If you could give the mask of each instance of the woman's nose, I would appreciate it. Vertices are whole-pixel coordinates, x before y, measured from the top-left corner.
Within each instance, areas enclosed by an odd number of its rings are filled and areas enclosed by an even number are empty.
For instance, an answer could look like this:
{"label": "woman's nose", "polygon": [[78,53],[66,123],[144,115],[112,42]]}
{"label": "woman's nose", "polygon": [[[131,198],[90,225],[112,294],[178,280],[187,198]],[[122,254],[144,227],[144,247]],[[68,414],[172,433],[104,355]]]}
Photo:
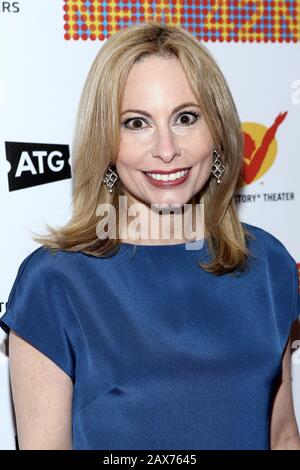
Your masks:
{"label": "woman's nose", "polygon": [[170,129],[169,129],[159,130],[157,133],[156,141],[153,147],[152,152],[152,157],[160,159],[166,163],[170,163],[177,156],[181,154],[177,145],[176,146],[175,138]]}

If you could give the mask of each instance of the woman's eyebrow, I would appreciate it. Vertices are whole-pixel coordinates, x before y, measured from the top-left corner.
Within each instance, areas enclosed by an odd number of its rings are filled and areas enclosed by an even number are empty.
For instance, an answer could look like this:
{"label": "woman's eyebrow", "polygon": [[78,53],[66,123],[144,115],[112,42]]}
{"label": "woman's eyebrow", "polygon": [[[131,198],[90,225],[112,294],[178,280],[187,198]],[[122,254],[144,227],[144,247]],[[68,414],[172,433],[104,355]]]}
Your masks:
{"label": "woman's eyebrow", "polygon": [[[146,111],[142,110],[134,109],[130,109],[123,111],[121,114],[121,116],[126,113],[129,112],[137,113],[142,114],[150,118],[152,117],[151,114]],[[198,103],[188,102],[177,106],[173,109],[172,113],[176,112],[185,107],[191,106],[195,106],[199,107]]]}

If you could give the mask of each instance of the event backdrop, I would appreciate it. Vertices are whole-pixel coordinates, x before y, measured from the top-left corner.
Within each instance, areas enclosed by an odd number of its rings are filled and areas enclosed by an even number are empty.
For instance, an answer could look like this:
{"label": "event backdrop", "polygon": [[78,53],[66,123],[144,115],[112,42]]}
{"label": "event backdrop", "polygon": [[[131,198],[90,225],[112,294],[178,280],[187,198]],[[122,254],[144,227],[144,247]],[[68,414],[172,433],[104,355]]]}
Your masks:
{"label": "event backdrop", "polygon": [[[299,221],[300,199],[299,183],[300,161],[299,142],[300,92],[300,1],[284,1],[174,0],[170,1],[118,0],[21,0],[17,1],[0,1],[0,52],[1,56],[0,85],[1,124],[0,129],[0,191],[2,227],[0,249],[1,253],[0,316],[4,314],[8,295],[21,261],[38,246],[31,238],[33,232],[44,233],[46,221],[51,225],[61,225],[69,219],[71,206],[71,146],[74,133],[75,115],[84,81],[92,61],[104,42],[118,30],[134,23],[151,19],[181,26],[189,31],[211,51],[222,69],[230,87],[238,108],[245,136],[244,183],[237,191],[236,198],[242,220],[268,230],[284,244],[296,261],[300,263]],[[0,331],[0,449],[17,449],[13,410],[10,391],[7,347],[4,331]],[[297,421],[300,426],[300,373],[299,342],[293,344],[294,351],[292,359],[293,393]]]}

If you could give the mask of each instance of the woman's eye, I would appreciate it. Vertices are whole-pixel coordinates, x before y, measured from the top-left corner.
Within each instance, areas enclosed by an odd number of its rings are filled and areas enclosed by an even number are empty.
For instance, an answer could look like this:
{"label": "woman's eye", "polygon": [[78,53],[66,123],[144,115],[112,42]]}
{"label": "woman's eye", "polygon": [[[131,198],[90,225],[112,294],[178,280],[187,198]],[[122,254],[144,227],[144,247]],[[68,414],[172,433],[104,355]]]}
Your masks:
{"label": "woman's eye", "polygon": [[[145,121],[141,118],[140,118],[134,117],[136,118],[132,118],[125,120],[122,125],[130,130],[138,130],[142,128],[142,124],[141,123]],[[131,121],[134,127],[129,127],[128,125]],[[134,123],[137,122],[140,124],[137,126],[136,127],[133,123]]]}
{"label": "woman's eye", "polygon": [[[199,117],[199,113],[192,111],[188,111],[190,112],[184,111],[186,112],[181,112],[178,116],[176,122],[179,121],[180,124],[184,126],[188,126],[192,125],[197,121]],[[135,118],[130,118],[126,120],[122,123],[123,126],[128,129],[133,131],[137,131],[141,129],[143,129],[142,124],[142,123],[146,121],[142,118],[138,117],[133,117]],[[191,120],[191,115],[195,119]],[[131,127],[128,123],[132,123]],[[139,124],[137,125],[133,124],[135,123]]]}
{"label": "woman's eye", "polygon": [[[180,123],[185,126],[188,126],[193,124],[197,121],[199,117],[199,113],[192,111],[188,112],[183,112],[179,114]],[[190,116],[194,116],[194,120],[190,121]],[[188,120],[187,118],[186,116],[188,116]]]}

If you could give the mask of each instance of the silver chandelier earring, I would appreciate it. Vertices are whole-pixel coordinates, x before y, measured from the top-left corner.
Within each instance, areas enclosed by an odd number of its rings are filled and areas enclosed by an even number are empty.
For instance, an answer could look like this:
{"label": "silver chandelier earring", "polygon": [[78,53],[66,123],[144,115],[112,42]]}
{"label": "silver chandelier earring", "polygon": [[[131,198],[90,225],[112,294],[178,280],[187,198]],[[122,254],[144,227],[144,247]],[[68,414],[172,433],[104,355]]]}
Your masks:
{"label": "silver chandelier earring", "polygon": [[114,185],[118,179],[118,176],[116,172],[109,166],[103,178],[103,182],[105,183],[108,188],[109,192],[112,193],[112,189]]}
{"label": "silver chandelier earring", "polygon": [[212,173],[217,180],[218,185],[221,181],[221,179],[220,179],[223,174],[225,170],[225,167],[216,148],[213,148],[213,156]]}

